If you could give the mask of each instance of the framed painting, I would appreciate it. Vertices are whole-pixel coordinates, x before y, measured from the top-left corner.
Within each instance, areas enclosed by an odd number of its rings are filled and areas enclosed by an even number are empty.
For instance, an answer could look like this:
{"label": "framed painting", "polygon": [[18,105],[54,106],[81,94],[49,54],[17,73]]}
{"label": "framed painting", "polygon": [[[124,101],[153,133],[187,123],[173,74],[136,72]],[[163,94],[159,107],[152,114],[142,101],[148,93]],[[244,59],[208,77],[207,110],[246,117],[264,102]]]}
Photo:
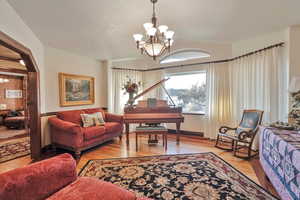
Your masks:
{"label": "framed painting", "polygon": [[22,90],[16,90],[6,89],[5,92],[5,97],[9,99],[20,98],[18,99],[23,98],[22,95]]}
{"label": "framed painting", "polygon": [[59,73],[59,80],[60,102],[60,106],[64,107],[67,106],[72,106],[87,105],[94,104],[95,95],[94,92],[94,78],[89,76],[75,75],[73,74]]}

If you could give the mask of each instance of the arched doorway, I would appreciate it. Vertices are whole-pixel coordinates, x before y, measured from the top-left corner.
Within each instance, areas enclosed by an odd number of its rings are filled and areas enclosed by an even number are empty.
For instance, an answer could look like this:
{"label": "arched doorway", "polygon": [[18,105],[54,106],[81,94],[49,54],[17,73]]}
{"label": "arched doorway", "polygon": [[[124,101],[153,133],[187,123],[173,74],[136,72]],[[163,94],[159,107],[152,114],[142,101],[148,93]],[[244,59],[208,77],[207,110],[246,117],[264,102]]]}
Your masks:
{"label": "arched doorway", "polygon": [[[30,136],[30,141],[31,157],[35,160],[40,158],[41,150],[41,130],[40,107],[40,79],[39,70],[37,65],[32,54],[31,50],[26,47],[17,41],[13,39],[4,33],[0,31],[0,44],[7,48],[8,48],[20,54],[24,62],[27,69],[26,74],[27,72],[27,91],[30,91],[30,95],[27,95],[27,108],[28,124]],[[21,71],[14,69],[7,69],[7,73],[8,72],[20,73]]]}

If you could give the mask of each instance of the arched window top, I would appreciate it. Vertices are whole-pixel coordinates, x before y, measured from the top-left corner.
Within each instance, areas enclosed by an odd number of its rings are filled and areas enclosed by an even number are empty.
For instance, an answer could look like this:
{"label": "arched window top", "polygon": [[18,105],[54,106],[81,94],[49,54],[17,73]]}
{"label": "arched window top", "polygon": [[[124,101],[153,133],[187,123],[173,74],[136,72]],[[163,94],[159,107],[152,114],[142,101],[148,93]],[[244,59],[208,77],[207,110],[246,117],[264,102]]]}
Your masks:
{"label": "arched window top", "polygon": [[175,51],[167,55],[160,59],[160,64],[165,64],[169,63],[185,61],[189,60],[205,58],[210,57],[210,54],[204,51],[197,49],[184,49],[176,51]]}

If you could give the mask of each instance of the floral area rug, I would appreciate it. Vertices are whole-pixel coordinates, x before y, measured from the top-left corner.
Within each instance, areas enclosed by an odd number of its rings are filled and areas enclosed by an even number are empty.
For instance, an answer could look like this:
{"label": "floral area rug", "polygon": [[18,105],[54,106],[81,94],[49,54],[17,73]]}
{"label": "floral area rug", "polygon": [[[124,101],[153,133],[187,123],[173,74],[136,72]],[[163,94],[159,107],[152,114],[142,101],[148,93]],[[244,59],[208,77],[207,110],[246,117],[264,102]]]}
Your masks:
{"label": "floral area rug", "polygon": [[1,143],[0,144],[0,163],[4,162],[20,157],[25,156],[30,154],[30,141],[29,137],[25,137],[25,138],[16,139]]}
{"label": "floral area rug", "polygon": [[262,200],[277,199],[248,178],[216,155],[212,153],[202,153],[198,154],[192,154],[170,155],[147,157],[128,158],[122,159],[98,160],[90,160],[78,175],[82,176],[95,177],[101,180],[107,181],[131,191],[142,197],[147,197],[155,199],[171,200],[175,199],[190,200],[212,200],[216,199],[233,200],[241,199],[254,200]]}

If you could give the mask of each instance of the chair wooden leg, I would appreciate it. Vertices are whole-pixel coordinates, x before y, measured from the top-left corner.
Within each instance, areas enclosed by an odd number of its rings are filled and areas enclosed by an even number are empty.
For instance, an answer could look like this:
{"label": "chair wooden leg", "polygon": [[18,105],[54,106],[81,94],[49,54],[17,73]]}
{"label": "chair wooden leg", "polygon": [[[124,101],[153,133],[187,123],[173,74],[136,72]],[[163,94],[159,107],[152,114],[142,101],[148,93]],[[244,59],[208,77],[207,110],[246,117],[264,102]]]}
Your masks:
{"label": "chair wooden leg", "polygon": [[138,134],[136,133],[135,132],[136,136],[136,151],[138,151]]}
{"label": "chair wooden leg", "polygon": [[255,152],[254,153],[252,156],[252,147],[255,136],[251,139],[251,140],[249,144],[249,145],[248,149],[249,147],[248,152],[248,159],[250,159],[253,155],[253,157],[258,154]]}
{"label": "chair wooden leg", "polygon": [[233,140],[233,153],[235,157],[236,155],[237,148],[238,142],[237,141]]}
{"label": "chair wooden leg", "polygon": [[218,144],[220,136],[218,135],[217,134],[216,144],[215,142],[215,147],[218,147]]}
{"label": "chair wooden leg", "polygon": [[122,135],[120,135],[119,138],[119,140],[122,140]]}
{"label": "chair wooden leg", "polygon": [[249,144],[248,151],[248,158],[246,159],[250,159],[252,157],[251,153],[252,155],[252,148],[251,150],[252,144]]}
{"label": "chair wooden leg", "polygon": [[167,143],[168,137],[167,139],[168,135],[166,133],[165,135],[165,151],[167,151]]}
{"label": "chair wooden leg", "polygon": [[[226,151],[233,151],[233,146],[234,142],[231,138],[231,148],[227,148],[220,146],[219,145],[220,141],[222,141],[222,136],[218,135],[217,134],[216,144],[215,142],[215,147]],[[230,142],[225,142],[228,143]]]}
{"label": "chair wooden leg", "polygon": [[80,150],[76,150],[75,152],[75,156],[76,160],[79,160],[81,155],[81,151]]}

